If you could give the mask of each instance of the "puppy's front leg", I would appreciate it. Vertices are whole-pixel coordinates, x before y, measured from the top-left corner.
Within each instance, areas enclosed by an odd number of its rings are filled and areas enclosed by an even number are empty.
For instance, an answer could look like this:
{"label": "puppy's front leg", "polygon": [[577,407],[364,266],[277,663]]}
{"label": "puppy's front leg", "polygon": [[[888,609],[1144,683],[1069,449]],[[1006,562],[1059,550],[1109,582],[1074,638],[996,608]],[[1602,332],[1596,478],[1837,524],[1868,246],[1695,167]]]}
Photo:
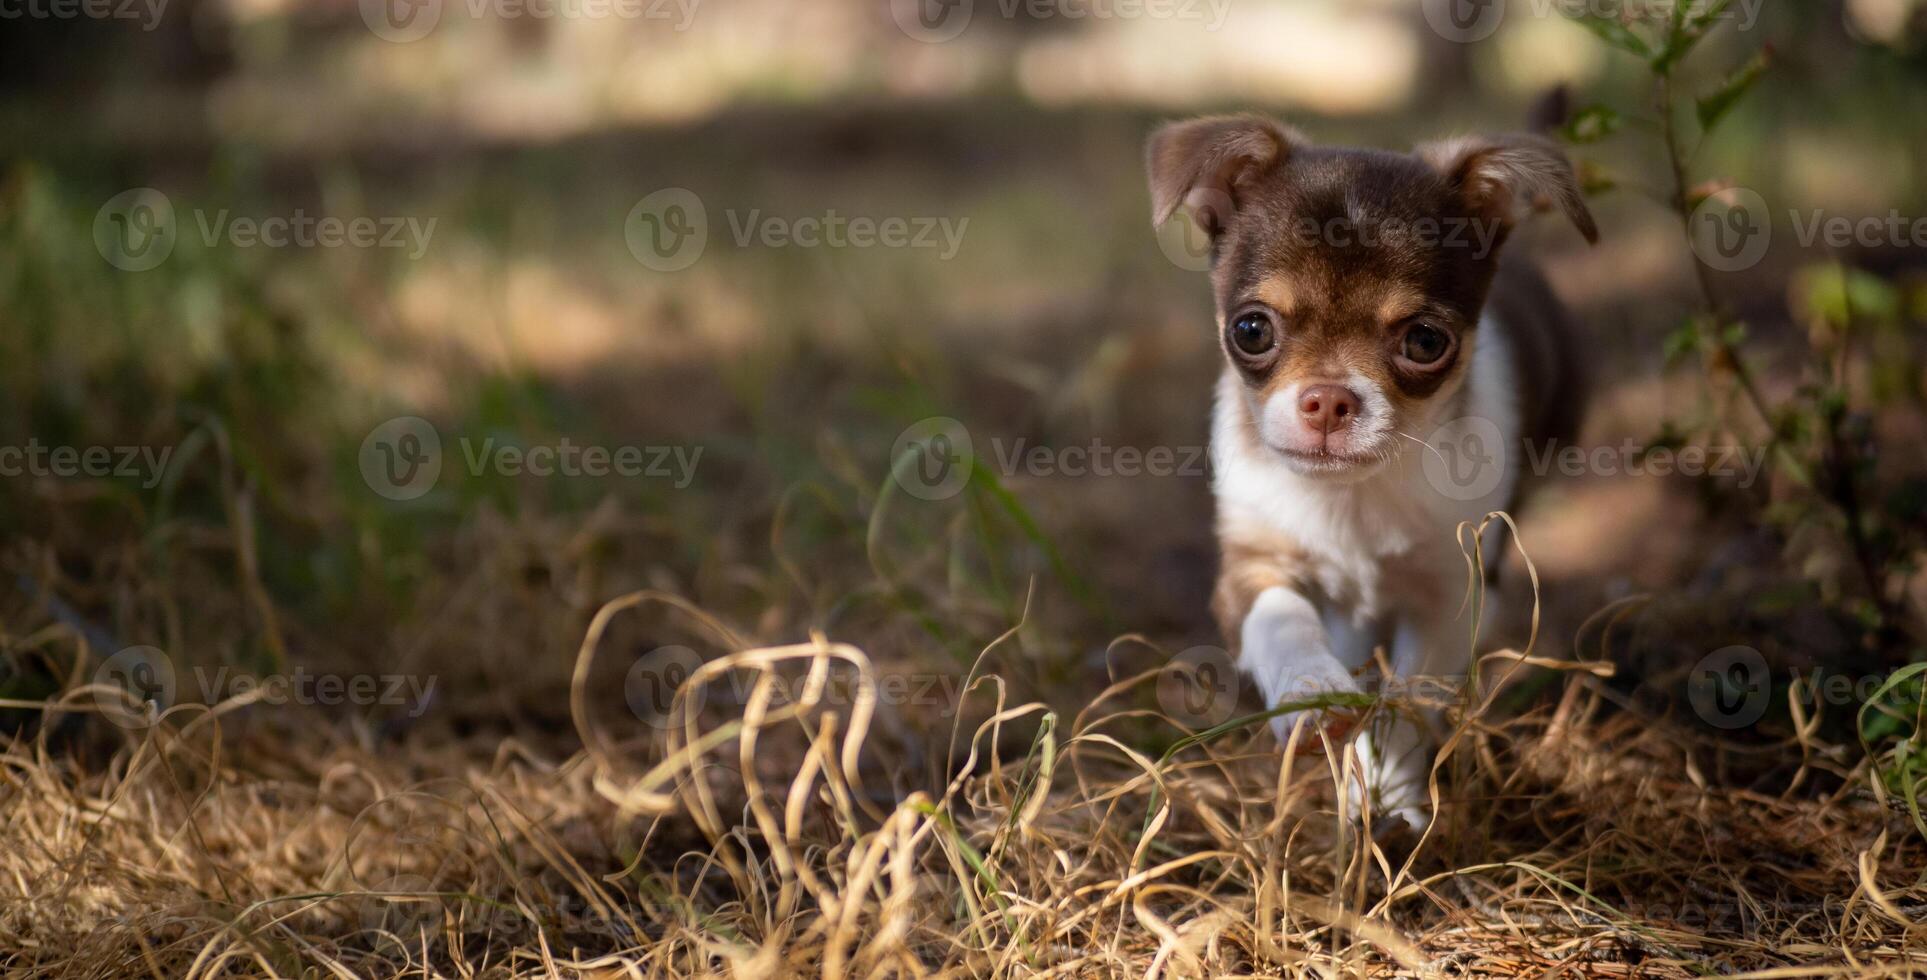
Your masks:
{"label": "puppy's front leg", "polygon": [[[1253,679],[1269,707],[1333,692],[1358,692],[1358,683],[1332,652],[1329,638],[1317,608],[1304,595],[1285,586],[1271,586],[1257,595],[1240,626],[1240,665]],[[1280,743],[1287,741],[1292,726],[1305,712],[1292,712],[1272,719]]]}
{"label": "puppy's front leg", "polygon": [[[1369,730],[1361,734],[1357,746],[1363,765],[1363,785],[1371,792],[1376,812],[1400,818],[1415,829],[1422,829],[1430,814],[1428,783],[1438,735],[1443,729],[1444,717],[1439,707],[1412,703],[1396,697],[1383,705]],[[1465,620],[1437,614],[1400,620],[1391,647],[1391,665],[1396,677],[1398,695],[1408,692],[1423,696],[1442,691],[1456,691],[1463,685],[1470,654],[1470,643]]]}

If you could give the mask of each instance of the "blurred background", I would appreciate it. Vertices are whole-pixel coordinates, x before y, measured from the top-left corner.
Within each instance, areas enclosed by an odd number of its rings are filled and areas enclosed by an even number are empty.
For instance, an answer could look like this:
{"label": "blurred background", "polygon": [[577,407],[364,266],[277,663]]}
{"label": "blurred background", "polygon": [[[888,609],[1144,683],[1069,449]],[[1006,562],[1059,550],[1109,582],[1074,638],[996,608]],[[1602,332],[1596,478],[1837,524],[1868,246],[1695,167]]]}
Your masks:
{"label": "blurred background", "polygon": [[[1595,249],[1551,219],[1514,238],[1512,258],[1541,262],[1582,323],[1599,383],[1586,444],[1766,445],[1766,431],[1682,330],[1704,301],[1655,118],[1651,67],[1600,24],[1670,15],[1649,6],[1524,0],[1465,6],[1414,0],[841,0],[160,0],[87,4],[16,0],[0,45],[0,445],[141,448],[167,457],[105,472],[14,471],[0,485],[7,698],[45,698],[129,645],[158,646],[175,663],[283,673],[299,665],[436,677],[431,706],[345,711],[357,739],[572,738],[567,685],[587,623],[604,601],[638,588],[674,597],[616,622],[594,663],[597,717],[637,727],[634,667],[660,650],[803,641],[814,631],[861,646],[888,671],[961,677],[979,651],[1022,621],[991,665],[1023,696],[1076,707],[1112,678],[1218,639],[1206,609],[1216,563],[1203,444],[1219,356],[1201,258],[1181,222],[1153,230],[1141,166],[1143,138],[1158,121],[1211,110],[1271,112],[1318,140],[1397,148],[1456,133],[1515,130],[1550,87],[1570,87],[1575,144],[1604,234]],[[1617,659],[1621,690],[1672,705],[1688,667],[1715,648],[1744,643],[1793,668],[1885,669],[1909,659],[1921,601],[1911,546],[1918,523],[1923,243],[1885,232],[1840,246],[1804,240],[1789,215],[1927,216],[1927,34],[1915,0],[1730,3],[1672,80],[1685,99],[1772,51],[1710,138],[1687,145],[1691,182],[1730,180],[1767,202],[1773,243],[1759,263],[1709,277],[1717,300],[1748,323],[1736,340],[1769,398],[1790,406],[1837,381],[1860,496],[1881,530],[1872,556],[1773,467],[1756,482],[1596,473],[1557,482],[1519,517],[1546,606],[1540,651]],[[930,418],[967,433],[979,461],[960,490],[905,495],[889,481],[894,446]],[[491,453],[564,446],[636,449],[642,472],[533,474]],[[1170,465],[1075,473],[1020,462],[1034,446],[1173,451]],[[919,758],[952,709],[936,704],[879,723]],[[1595,612],[1638,595],[1632,626],[1588,631]],[[1508,609],[1499,635],[1523,644],[1529,609]],[[906,760],[894,775],[920,785],[926,767]]]}

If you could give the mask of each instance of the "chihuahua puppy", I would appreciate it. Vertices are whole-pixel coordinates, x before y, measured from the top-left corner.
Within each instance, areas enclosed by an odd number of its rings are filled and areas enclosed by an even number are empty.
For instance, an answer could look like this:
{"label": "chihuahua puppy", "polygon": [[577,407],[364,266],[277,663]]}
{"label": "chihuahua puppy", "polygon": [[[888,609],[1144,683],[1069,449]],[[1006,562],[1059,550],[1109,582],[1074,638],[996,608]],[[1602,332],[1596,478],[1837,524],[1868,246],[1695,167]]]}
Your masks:
{"label": "chihuahua puppy", "polygon": [[[1462,679],[1470,667],[1473,638],[1459,525],[1518,503],[1523,440],[1570,438],[1580,417],[1580,382],[1561,312],[1545,284],[1524,264],[1498,258],[1516,223],[1533,211],[1557,206],[1590,242],[1598,237],[1571,166],[1557,145],[1534,135],[1465,138],[1418,147],[1412,154],[1313,145],[1292,129],[1262,117],[1207,117],[1166,125],[1150,137],[1147,155],[1154,224],[1161,225],[1184,205],[1209,237],[1217,335],[1227,362],[1217,385],[1212,441],[1222,566],[1212,605],[1229,645],[1268,703],[1276,706],[1329,692],[1361,690],[1360,676],[1382,646],[1395,676]],[[1391,715],[1357,740],[1363,778],[1351,795],[1370,793],[1374,811],[1423,826],[1437,715]],[[1275,720],[1281,743],[1298,716]]]}

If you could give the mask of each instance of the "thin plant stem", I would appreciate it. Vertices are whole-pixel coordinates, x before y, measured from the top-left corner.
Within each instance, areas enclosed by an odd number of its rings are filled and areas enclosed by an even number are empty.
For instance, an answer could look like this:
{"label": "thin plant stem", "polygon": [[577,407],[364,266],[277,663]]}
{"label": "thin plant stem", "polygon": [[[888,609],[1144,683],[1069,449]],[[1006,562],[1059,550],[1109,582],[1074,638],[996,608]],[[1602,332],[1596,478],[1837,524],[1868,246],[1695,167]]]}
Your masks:
{"label": "thin plant stem", "polygon": [[[1804,462],[1786,448],[1779,435],[1771,408],[1738,351],[1725,336],[1725,317],[1707,265],[1695,256],[1693,263],[1705,315],[1710,327],[1706,335],[1732,373],[1741,392],[1767,430],[1769,448],[1776,451],[1794,479],[1804,487],[1813,487],[1812,474]],[[1690,245],[1692,209],[1688,205],[1688,180],[1685,157],[1680,144],[1670,74],[1658,74],[1658,95],[1661,130],[1673,179],[1671,206]]]}

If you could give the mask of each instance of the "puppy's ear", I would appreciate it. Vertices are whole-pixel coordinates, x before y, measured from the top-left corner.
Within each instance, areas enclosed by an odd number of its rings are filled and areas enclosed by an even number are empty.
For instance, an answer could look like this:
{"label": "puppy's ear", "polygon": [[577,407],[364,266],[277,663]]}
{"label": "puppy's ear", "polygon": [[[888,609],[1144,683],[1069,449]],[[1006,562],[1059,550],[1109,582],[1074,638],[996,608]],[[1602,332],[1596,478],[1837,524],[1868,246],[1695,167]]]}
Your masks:
{"label": "puppy's ear", "polygon": [[1528,213],[1557,206],[1569,217],[1589,243],[1598,241],[1597,227],[1580,191],[1574,170],[1562,149],[1550,140],[1533,135],[1511,134],[1499,136],[1467,137],[1420,146],[1414,151],[1448,179],[1474,213],[1500,222],[1507,230]]}
{"label": "puppy's ear", "polygon": [[1206,117],[1165,125],[1152,134],[1147,145],[1147,165],[1154,226],[1163,224],[1181,205],[1190,204],[1203,229],[1214,238],[1221,233],[1239,204],[1240,188],[1282,162],[1300,138],[1294,131],[1272,121],[1254,115]]}

